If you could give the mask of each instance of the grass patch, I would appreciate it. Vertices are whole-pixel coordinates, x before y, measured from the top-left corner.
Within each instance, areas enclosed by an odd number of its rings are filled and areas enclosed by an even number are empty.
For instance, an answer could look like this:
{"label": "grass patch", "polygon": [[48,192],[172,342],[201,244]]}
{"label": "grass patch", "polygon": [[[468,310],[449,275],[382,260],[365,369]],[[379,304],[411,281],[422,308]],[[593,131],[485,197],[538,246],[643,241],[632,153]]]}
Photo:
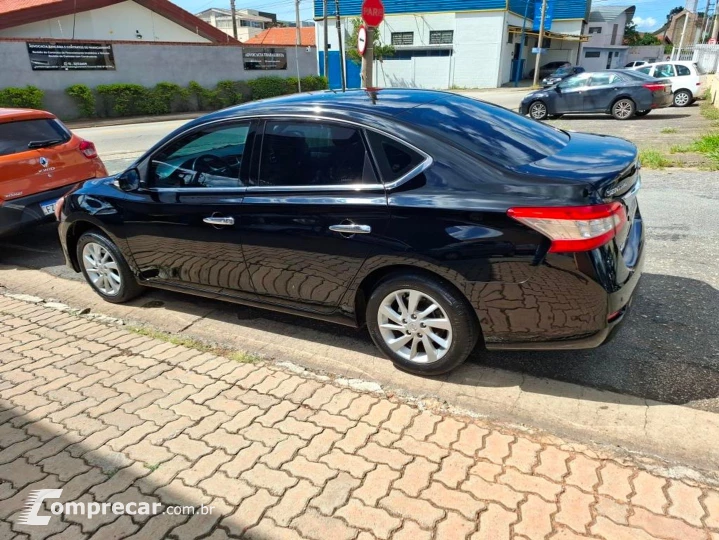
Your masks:
{"label": "grass patch", "polygon": [[672,167],[675,163],[660,152],[655,150],[644,150],[640,152],[639,157],[643,167],[650,169],[662,169],[666,167]]}
{"label": "grass patch", "polygon": [[181,336],[143,326],[129,326],[125,329],[137,334],[187,348],[209,353],[227,358],[240,363],[255,363],[261,360],[260,356],[255,354],[238,351],[224,347],[208,344],[196,339]]}
{"label": "grass patch", "polygon": [[705,102],[701,104],[700,109],[702,116],[710,120],[719,121],[719,109],[706,100]]}
{"label": "grass patch", "polygon": [[706,134],[702,136],[694,142],[693,147],[695,151],[705,155],[716,164],[719,165],[719,133],[714,133]]}
{"label": "grass patch", "polygon": [[152,465],[147,463],[144,463],[144,467],[148,469],[152,472],[153,472],[159,468],[160,466],[160,464],[156,464]]}
{"label": "grass patch", "polygon": [[662,135],[663,134],[672,134],[677,133],[678,130],[676,128],[670,127],[666,127],[661,130]]}
{"label": "grass patch", "polygon": [[690,145],[672,145],[670,148],[670,153],[673,154],[678,154],[687,153],[692,151],[692,146]]}

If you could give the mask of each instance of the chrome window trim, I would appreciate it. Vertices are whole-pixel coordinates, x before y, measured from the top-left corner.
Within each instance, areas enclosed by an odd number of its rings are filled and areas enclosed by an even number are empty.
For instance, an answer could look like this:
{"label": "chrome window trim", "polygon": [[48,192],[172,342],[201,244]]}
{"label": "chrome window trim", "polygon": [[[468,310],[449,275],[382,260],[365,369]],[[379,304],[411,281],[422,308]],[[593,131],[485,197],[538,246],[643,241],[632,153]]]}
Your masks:
{"label": "chrome window trim", "polygon": [[[369,130],[394,140],[423,156],[424,160],[419,164],[399,178],[389,183],[315,186],[239,186],[235,188],[145,188],[149,192],[171,192],[186,193],[195,192],[204,193],[242,191],[242,193],[276,191],[294,192],[303,191],[361,191],[382,189],[389,190],[395,189],[428,169],[435,162],[429,154],[404,140],[388,132],[351,120],[326,116],[311,115],[307,113],[281,113],[279,114],[259,114],[218,119],[195,126],[192,131],[220,123],[228,123],[238,121],[250,121],[269,118],[279,121],[283,119],[299,119],[313,121],[324,121],[348,124],[364,130]],[[189,132],[183,132],[169,140],[160,150]]]}

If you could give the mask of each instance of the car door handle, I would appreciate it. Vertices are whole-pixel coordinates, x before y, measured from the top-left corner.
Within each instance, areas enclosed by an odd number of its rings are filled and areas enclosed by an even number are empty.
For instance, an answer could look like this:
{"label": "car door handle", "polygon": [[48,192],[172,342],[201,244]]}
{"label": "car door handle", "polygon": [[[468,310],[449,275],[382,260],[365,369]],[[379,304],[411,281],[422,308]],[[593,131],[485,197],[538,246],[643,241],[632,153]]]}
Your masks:
{"label": "car door handle", "polygon": [[233,217],[210,216],[203,219],[203,222],[215,226],[230,226],[235,224],[235,221]]}
{"label": "car door handle", "polygon": [[342,224],[332,225],[328,228],[332,231],[347,235],[360,234],[367,234],[371,233],[371,227],[368,225],[364,225],[349,223],[340,223]]}

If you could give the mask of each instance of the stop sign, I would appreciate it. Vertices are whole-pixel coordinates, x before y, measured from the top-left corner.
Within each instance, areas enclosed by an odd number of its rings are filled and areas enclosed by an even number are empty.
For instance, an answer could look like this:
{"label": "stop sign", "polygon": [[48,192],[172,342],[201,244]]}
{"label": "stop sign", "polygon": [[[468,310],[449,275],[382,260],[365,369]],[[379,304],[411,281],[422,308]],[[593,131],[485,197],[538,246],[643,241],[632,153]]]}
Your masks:
{"label": "stop sign", "polygon": [[379,26],[384,17],[384,7],[381,0],[364,0],[362,4],[362,19],[368,26],[375,27]]}
{"label": "stop sign", "polygon": [[710,45],[714,45],[717,44],[717,39],[713,38],[712,38],[708,40],[708,44]]}

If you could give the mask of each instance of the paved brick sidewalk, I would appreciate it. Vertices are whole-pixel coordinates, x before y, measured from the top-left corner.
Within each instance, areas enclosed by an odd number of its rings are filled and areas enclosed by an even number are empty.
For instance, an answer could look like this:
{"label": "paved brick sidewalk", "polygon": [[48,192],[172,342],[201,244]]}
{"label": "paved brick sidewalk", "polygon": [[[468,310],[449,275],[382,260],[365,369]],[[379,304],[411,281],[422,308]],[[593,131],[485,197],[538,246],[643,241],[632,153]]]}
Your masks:
{"label": "paved brick sidewalk", "polygon": [[[660,477],[577,446],[497,428],[466,418],[435,414],[376,394],[360,392],[317,377],[260,363],[245,364],[177,346],[42,306],[0,296],[0,538],[109,538],[213,538],[356,540],[552,538],[719,540],[719,490]],[[155,515],[53,516],[48,526],[29,526],[16,523],[30,491],[45,488],[63,488],[61,502],[158,502],[164,505],[213,505],[212,515]]]}

